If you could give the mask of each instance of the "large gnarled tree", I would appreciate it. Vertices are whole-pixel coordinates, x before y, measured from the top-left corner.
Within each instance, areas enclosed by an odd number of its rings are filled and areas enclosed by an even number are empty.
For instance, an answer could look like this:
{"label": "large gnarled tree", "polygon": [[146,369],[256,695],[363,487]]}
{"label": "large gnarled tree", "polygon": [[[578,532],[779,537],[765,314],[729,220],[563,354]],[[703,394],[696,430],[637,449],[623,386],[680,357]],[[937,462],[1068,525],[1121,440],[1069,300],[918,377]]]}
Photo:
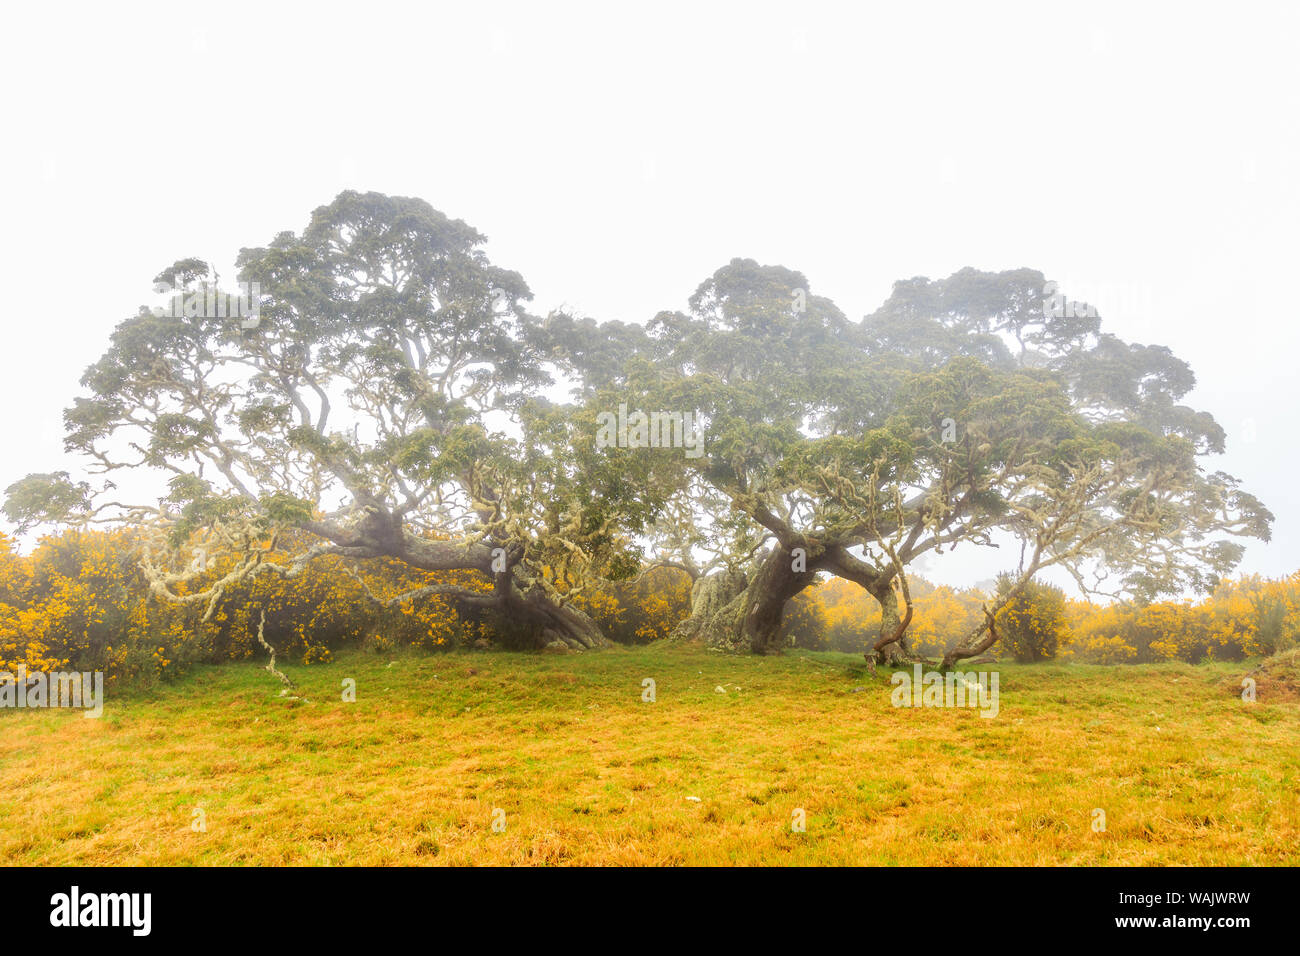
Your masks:
{"label": "large gnarled tree", "polygon": [[[108,351],[81,379],[88,392],[65,413],[68,449],[88,456],[99,487],[58,474],[30,476],[10,489],[7,512],[18,521],[123,521],[151,529],[143,559],[155,592],[166,600],[217,603],[232,582],[265,573],[292,575],[319,555],[395,558],[421,570],[473,573],[422,589],[498,613],[498,622],[523,634],[526,643],[588,648],[606,643],[593,621],[566,601],[594,574],[633,560],[629,545],[645,514],[634,489],[636,464],[597,455],[581,418],[538,397],[548,384],[546,331],[523,307],[531,295],[521,276],[487,261],[479,232],[418,200],[347,192],[316,212],[302,234],[281,233],[268,246],[241,251],[238,278],[259,293],[257,319],[216,317],[207,307],[176,317],[145,308],[116,327]],[[190,302],[215,301],[216,283],[203,261],[185,259],[157,277]],[[119,472],[146,469],[171,477],[167,496],[148,504],[119,502],[109,493]],[[235,559],[234,570],[214,582],[185,550],[196,545]]]}
{"label": "large gnarled tree", "polygon": [[[676,491],[695,503],[696,527],[711,527],[721,516],[697,491],[726,502],[735,549],[724,572],[696,581],[696,609],[679,633],[722,646],[778,651],[780,619],[786,602],[826,572],[857,582],[881,603],[883,623],[869,660],[903,657],[910,610],[905,571],[914,560],[962,545],[1019,545],[1015,581],[1026,582],[1046,567],[1063,566],[1090,592],[1102,590],[1108,574],[1118,575],[1116,591],[1147,596],[1207,585],[1234,566],[1242,550],[1231,536],[1267,537],[1270,514],[1228,475],[1203,469],[1200,458],[1223,449],[1223,433],[1210,416],[1178,404],[1194,383],[1190,370],[1165,348],[1129,345],[1105,333],[1087,311],[1045,308],[1043,276],[1028,269],[990,275],[967,269],[939,282],[920,279],[897,283],[889,301],[858,325],[850,322],[795,271],[735,259],[699,286],[686,313],[662,313],[649,325],[650,343],[633,343],[620,334],[627,356],[624,375],[610,375],[604,362],[597,401],[698,410],[708,422],[706,452]],[[948,654],[948,662],[983,649],[982,627]],[[656,542],[669,553],[682,551],[681,536]]]}

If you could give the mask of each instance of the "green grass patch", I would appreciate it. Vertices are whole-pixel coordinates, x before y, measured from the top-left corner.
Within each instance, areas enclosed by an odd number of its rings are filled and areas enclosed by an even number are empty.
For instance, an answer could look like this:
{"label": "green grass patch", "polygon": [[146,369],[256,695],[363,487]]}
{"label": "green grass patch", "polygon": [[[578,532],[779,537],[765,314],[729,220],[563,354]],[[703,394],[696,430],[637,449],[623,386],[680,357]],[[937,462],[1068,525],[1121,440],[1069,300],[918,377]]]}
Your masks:
{"label": "green grass patch", "polygon": [[[7,864],[920,864],[1293,865],[1300,862],[1300,705],[1284,695],[1247,704],[1233,688],[1252,665],[1000,665],[1000,709],[992,720],[973,710],[892,707],[887,676],[873,677],[851,655],[792,653],[775,659],[727,655],[690,647],[654,646],[575,655],[493,653],[342,655],[331,665],[285,666],[305,701],[283,700],[278,682],[254,664],[204,668],[148,693],[111,694],[99,721],[68,711],[0,711],[0,862]],[[356,680],[356,703],[342,701],[343,679]],[[646,676],[656,681],[656,702],[641,700]],[[1105,812],[1105,831],[1094,830],[1094,809]],[[791,826],[802,810],[806,832]]]}

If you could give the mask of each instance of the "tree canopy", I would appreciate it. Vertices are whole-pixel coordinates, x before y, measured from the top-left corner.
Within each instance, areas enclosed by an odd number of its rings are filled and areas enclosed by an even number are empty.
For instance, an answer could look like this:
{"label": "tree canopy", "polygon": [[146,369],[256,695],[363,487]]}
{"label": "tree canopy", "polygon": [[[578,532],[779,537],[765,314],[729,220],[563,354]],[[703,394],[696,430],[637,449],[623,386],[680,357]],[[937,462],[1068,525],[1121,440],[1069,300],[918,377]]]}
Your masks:
{"label": "tree canopy", "polygon": [[[535,317],[523,277],[488,260],[482,234],[417,199],[347,192],[315,211],[305,229],[239,252],[239,282],[256,292],[256,321],[203,308],[163,316],[147,308],[120,322],[66,415],[66,448],[86,458],[85,475],[33,474],[9,487],[4,512],[24,529],[40,522],[125,524],[141,530],[141,564],[158,598],[214,609],[236,588],[265,575],[293,577],[315,560],[387,559],[446,576],[418,590],[490,613],[530,644],[600,647],[606,636],[575,599],[599,581],[631,578],[658,564],[683,568],[695,581],[692,612],[677,634],[764,653],[780,649],[785,604],[824,575],[862,586],[881,606],[880,634],[867,652],[873,662],[907,654],[910,565],[962,545],[1015,547],[1000,607],[1046,567],[1064,567],[1086,592],[1153,597],[1211,588],[1241,559],[1241,537],[1267,538],[1272,515],[1231,476],[1203,464],[1225,446],[1214,417],[1182,403],[1196,382],[1190,368],[1163,346],[1130,344],[1103,330],[1098,316],[1048,308],[1044,275],[1029,269],[901,280],[878,310],[855,323],[795,270],[735,258],[700,283],[682,311],[662,311],[643,326],[556,313]],[[204,260],[180,259],[155,278],[196,302],[216,301],[226,290]],[[662,415],[663,442],[598,441],[603,422],[629,414]],[[118,501],[114,475],[143,469],[167,480],[151,502]],[[194,548],[228,559],[219,577],[189,559]],[[984,624],[947,654],[950,661],[979,651]],[[681,439],[692,422],[699,429],[697,455]]]}

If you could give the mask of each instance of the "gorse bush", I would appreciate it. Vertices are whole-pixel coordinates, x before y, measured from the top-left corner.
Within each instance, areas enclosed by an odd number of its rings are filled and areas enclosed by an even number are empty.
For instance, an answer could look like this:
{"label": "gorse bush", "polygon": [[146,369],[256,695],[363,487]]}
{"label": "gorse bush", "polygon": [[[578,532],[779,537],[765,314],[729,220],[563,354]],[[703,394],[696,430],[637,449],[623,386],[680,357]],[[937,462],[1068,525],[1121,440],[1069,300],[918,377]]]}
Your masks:
{"label": "gorse bush", "polygon": [[43,540],[30,557],[15,555],[11,539],[0,536],[5,583],[0,610],[0,667],[11,672],[21,665],[31,670],[104,670],[110,681],[124,677],[150,681],[170,676],[186,663],[207,656],[207,635],[200,629],[186,625],[187,608],[149,601],[127,534],[72,532]]}
{"label": "gorse bush", "polygon": [[[1208,660],[1236,660],[1286,651],[1300,643],[1300,572],[1286,579],[1270,581],[1254,577],[1223,583],[1199,602],[1116,603],[1102,606],[1067,598],[1059,588],[1032,581],[999,612],[997,619],[1001,640],[991,651],[1026,663],[1053,659],[1101,664],[1148,663],[1176,660],[1197,663]],[[783,626],[788,642],[800,647],[859,653],[876,638],[880,625],[879,605],[852,583],[833,578],[818,583],[787,605]],[[997,596],[974,588],[954,589],[913,577],[911,581],[914,615],[906,636],[913,653],[936,658],[982,622],[984,605],[992,605]],[[1010,581],[1001,578],[997,586],[1003,594]]]}
{"label": "gorse bush", "polygon": [[[1014,655],[1017,661],[1029,663],[1056,658],[1059,644],[1069,641],[1069,629],[1066,619],[1066,599],[1063,591],[1053,586],[1031,581],[1010,599],[997,614],[997,621],[1003,651]],[[998,596],[1006,595],[1014,583],[1012,577],[1004,575],[998,579]]]}
{"label": "gorse bush", "polygon": [[1146,663],[1177,660],[1194,663],[1210,660],[1233,661],[1283,652],[1294,646],[1300,627],[1300,573],[1284,579],[1269,581],[1253,576],[1221,584],[1201,602],[1155,602],[1142,606],[1127,604],[1096,606],[1077,601],[1067,601],[1067,626],[1071,633],[1070,641],[1061,647],[1060,657],[1095,663]]}
{"label": "gorse bush", "polygon": [[692,580],[685,572],[670,567],[654,567],[635,577],[617,581],[600,581],[596,586],[574,595],[572,601],[596,622],[610,639],[623,644],[645,644],[668,637],[675,626],[690,613]]}

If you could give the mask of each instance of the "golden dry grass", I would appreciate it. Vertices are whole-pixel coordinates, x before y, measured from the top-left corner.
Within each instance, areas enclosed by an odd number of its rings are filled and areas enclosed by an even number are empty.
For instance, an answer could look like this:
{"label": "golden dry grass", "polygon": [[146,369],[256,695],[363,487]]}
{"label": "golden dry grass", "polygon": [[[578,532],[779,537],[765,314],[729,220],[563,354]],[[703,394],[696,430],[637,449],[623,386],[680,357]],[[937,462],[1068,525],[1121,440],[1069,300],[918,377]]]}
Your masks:
{"label": "golden dry grass", "polygon": [[[289,668],[310,703],[283,701],[274,680],[251,664],[207,669],[149,694],[112,697],[99,721],[66,711],[0,711],[0,862],[8,864],[952,864],[1300,864],[1300,703],[1290,700],[1243,702],[1230,686],[1244,665],[1104,667],[1002,665],[1000,714],[990,721],[971,710],[893,708],[888,683],[868,677],[847,656],[798,654],[762,659],[676,647],[652,647],[567,656],[485,653],[385,658],[345,654],[335,665]],[[341,701],[342,679],[357,680],[357,702]],[[657,703],[641,701],[644,677],[657,681]],[[806,833],[791,831],[796,809],[806,812]],[[1106,830],[1093,832],[1093,809],[1105,810]],[[192,829],[195,808],[202,809],[206,831]],[[491,827],[497,809],[504,811],[504,833]]]}

